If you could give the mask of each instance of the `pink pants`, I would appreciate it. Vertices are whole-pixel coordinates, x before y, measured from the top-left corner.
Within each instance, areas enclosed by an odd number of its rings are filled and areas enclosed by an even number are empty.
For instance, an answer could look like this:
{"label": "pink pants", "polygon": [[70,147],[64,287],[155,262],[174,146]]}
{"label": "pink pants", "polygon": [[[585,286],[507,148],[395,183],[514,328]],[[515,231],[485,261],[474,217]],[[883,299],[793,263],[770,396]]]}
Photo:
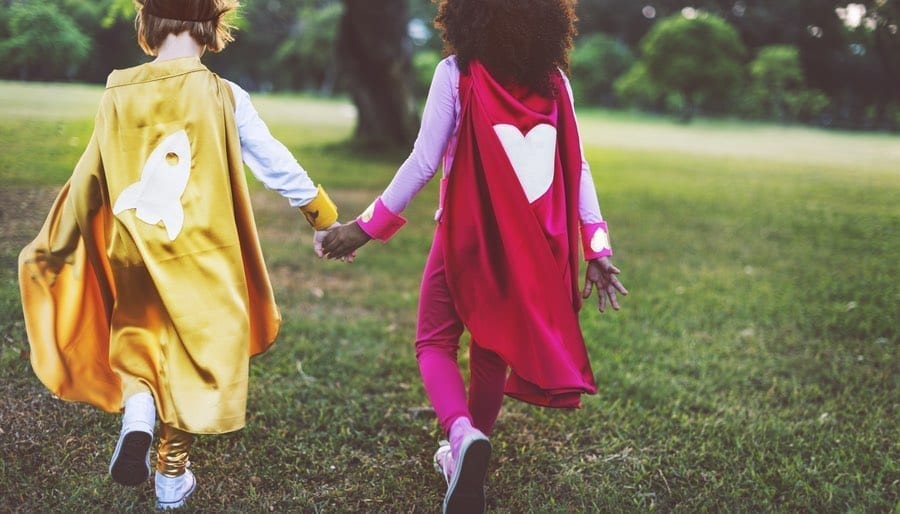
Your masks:
{"label": "pink pants", "polygon": [[473,339],[469,347],[470,378],[468,400],[465,386],[457,359],[459,343],[464,327],[456,311],[447,285],[441,238],[437,232],[424,271],[419,301],[416,346],[417,359],[424,386],[440,423],[446,433],[458,417],[468,417],[474,426],[489,435],[499,414],[504,394],[503,390],[507,374],[507,364],[496,354],[483,348]]}

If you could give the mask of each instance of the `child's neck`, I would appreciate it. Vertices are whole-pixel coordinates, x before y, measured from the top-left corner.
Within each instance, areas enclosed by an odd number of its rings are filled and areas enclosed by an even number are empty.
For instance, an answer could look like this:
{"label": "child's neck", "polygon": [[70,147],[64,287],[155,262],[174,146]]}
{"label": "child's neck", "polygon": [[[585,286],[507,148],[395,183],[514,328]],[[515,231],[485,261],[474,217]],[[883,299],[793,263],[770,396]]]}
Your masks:
{"label": "child's neck", "polygon": [[158,48],[155,62],[165,61],[174,59],[190,57],[199,57],[203,55],[205,47],[200,45],[190,34],[187,30],[177,34],[168,34],[166,38]]}

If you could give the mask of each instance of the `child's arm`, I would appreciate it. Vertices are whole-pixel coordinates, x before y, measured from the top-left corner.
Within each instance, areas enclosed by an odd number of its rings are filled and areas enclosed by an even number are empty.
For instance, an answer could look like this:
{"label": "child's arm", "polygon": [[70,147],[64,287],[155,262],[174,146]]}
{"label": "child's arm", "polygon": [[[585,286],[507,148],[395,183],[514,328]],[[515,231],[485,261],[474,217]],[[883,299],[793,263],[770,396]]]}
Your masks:
{"label": "child's arm", "polygon": [[[579,215],[581,223],[581,237],[585,260],[590,261],[594,259],[612,256],[612,251],[608,235],[608,227],[602,216],[597,193],[589,165],[585,157],[582,142],[578,141],[581,149],[582,159],[579,198]],[[573,115],[575,110],[573,93],[569,80],[563,72],[562,76],[572,105]]]}
{"label": "child's arm", "polygon": [[420,128],[411,153],[398,170],[391,182],[380,197],[385,207],[393,213],[400,213],[435,174],[440,165],[450,139],[455,131],[457,121],[457,104],[459,73],[454,58],[450,57],[440,62],[436,68],[424,106]]}
{"label": "child's arm", "polygon": [[[587,265],[583,294],[583,298],[589,298],[595,287],[597,291],[600,312],[604,312],[608,304],[616,310],[620,308],[616,294],[628,295],[628,292],[616,276],[621,272],[611,261],[612,253],[607,224],[602,217],[597,193],[589,165],[586,159],[581,141],[579,141],[582,157],[581,175],[579,197],[579,215],[581,223],[581,236],[584,255]],[[567,77],[562,73],[563,78],[571,102],[574,116],[574,99],[572,89]]]}
{"label": "child's arm", "polygon": [[288,200],[291,206],[299,208],[314,230],[323,230],[332,226],[338,219],[337,209],[321,185],[316,186],[288,149],[279,141],[272,136],[268,128],[252,105],[248,93],[232,82],[226,81],[233,90],[236,105],[235,114],[240,140],[243,159],[258,180],[268,188],[277,191]]}
{"label": "child's arm", "polygon": [[333,230],[324,240],[323,251],[330,258],[344,258],[373,238],[386,242],[407,222],[400,214],[412,199],[436,173],[456,125],[456,99],[458,84],[458,71],[452,57],[444,60],[437,66],[425,104],[420,129],[412,151],[382,194],[353,222]]}

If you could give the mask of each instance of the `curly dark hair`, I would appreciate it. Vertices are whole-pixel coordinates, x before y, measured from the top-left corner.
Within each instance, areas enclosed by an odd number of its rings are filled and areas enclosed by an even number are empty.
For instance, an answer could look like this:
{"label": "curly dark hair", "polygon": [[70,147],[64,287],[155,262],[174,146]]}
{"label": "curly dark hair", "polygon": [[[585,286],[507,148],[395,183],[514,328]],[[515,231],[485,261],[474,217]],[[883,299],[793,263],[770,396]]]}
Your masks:
{"label": "curly dark hair", "polygon": [[576,33],[574,8],[575,0],[434,0],[438,5],[438,13],[434,21],[435,27],[442,31],[445,55],[455,54],[461,72],[466,73],[471,60],[479,60],[497,80],[526,86],[544,96],[556,96],[550,74],[557,68],[568,70],[568,54]]}

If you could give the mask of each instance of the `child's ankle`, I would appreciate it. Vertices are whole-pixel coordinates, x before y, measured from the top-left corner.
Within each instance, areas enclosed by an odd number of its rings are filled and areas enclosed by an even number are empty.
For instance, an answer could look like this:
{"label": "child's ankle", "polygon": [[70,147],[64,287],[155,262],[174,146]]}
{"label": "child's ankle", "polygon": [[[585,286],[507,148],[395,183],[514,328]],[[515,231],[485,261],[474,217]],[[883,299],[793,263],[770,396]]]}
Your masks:
{"label": "child's ankle", "polygon": [[471,421],[468,417],[464,416],[460,416],[453,421],[450,426],[448,433],[448,437],[452,439],[455,435],[466,432],[473,427]]}
{"label": "child's ankle", "polygon": [[128,397],[124,403],[123,425],[128,431],[139,430],[153,434],[156,420],[156,413],[155,404],[152,395],[147,392],[141,392]]}

